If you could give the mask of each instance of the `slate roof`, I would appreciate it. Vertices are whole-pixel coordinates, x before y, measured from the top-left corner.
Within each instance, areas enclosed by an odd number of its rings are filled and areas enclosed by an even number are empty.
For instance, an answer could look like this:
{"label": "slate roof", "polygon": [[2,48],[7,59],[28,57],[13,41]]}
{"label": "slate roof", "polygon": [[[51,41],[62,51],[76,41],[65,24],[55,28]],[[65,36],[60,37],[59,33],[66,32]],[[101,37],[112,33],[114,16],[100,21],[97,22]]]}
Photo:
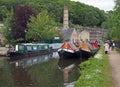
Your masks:
{"label": "slate roof", "polygon": [[66,42],[66,40],[70,40],[70,38],[74,30],[74,28],[69,28],[67,29],[60,29],[60,33],[62,36],[62,37]]}

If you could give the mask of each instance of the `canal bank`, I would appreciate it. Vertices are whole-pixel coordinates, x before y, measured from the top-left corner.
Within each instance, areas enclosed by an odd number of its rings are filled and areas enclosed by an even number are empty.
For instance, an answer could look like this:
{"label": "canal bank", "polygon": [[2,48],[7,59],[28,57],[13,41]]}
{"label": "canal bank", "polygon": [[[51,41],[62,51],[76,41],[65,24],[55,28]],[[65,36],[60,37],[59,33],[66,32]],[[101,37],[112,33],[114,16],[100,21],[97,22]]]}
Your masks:
{"label": "canal bank", "polygon": [[0,56],[6,56],[9,49],[10,48],[4,47],[0,47]]}

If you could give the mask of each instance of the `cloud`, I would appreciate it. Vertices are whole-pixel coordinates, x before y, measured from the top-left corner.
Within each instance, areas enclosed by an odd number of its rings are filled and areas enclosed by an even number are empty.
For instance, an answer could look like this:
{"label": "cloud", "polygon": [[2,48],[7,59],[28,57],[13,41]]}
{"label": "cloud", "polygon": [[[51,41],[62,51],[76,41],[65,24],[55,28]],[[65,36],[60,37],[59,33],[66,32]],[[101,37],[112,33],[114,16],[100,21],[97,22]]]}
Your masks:
{"label": "cloud", "polygon": [[91,5],[95,7],[97,7],[102,10],[106,11],[113,10],[113,9],[115,5],[114,0],[70,0],[73,1],[78,1],[86,4]]}

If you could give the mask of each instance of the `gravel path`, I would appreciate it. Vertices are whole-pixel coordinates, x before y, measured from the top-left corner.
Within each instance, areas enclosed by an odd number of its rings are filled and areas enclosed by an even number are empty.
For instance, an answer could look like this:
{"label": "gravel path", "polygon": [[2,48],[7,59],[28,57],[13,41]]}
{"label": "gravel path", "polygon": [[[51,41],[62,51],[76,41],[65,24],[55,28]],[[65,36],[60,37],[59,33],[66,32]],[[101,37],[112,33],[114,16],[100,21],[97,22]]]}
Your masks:
{"label": "gravel path", "polygon": [[108,55],[108,59],[110,64],[112,76],[112,79],[114,87],[120,87],[120,53],[119,53],[116,51],[111,51]]}

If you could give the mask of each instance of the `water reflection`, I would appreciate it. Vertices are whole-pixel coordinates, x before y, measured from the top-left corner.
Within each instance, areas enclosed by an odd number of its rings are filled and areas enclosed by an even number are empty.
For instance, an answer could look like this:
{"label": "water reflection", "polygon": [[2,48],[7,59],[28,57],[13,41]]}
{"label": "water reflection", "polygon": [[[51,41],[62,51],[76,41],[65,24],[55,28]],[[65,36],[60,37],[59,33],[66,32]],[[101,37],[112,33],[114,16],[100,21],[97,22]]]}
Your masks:
{"label": "water reflection", "polygon": [[[73,87],[74,85],[74,81],[76,81],[79,76],[79,67],[78,66],[80,63],[81,62],[80,59],[72,58],[73,59],[60,58],[58,64],[59,69],[63,72],[64,82],[64,86],[67,87]],[[71,73],[75,73],[73,74]],[[75,74],[76,73],[76,76]],[[73,75],[73,76],[72,77],[72,75]]]}
{"label": "water reflection", "polygon": [[12,74],[15,82],[17,86],[22,87],[73,87],[75,81],[78,79],[79,75],[79,69],[78,65],[80,62],[80,60],[75,58],[76,59],[69,59],[59,58],[58,53],[56,52],[52,53],[54,54],[44,55],[36,57],[29,58],[17,60],[9,60],[9,62],[11,65],[13,69],[12,70]]}
{"label": "water reflection", "polygon": [[[58,52],[54,52],[54,53],[46,55],[43,55],[35,57],[28,58],[22,59],[20,57],[20,60],[9,60],[9,63],[12,64],[13,64],[18,67],[19,66],[23,67],[24,68],[29,67],[27,66],[32,66],[33,65],[41,62],[45,62],[51,59],[52,58],[59,58],[58,54],[56,53]],[[18,59],[19,59],[19,58],[18,57]]]}

